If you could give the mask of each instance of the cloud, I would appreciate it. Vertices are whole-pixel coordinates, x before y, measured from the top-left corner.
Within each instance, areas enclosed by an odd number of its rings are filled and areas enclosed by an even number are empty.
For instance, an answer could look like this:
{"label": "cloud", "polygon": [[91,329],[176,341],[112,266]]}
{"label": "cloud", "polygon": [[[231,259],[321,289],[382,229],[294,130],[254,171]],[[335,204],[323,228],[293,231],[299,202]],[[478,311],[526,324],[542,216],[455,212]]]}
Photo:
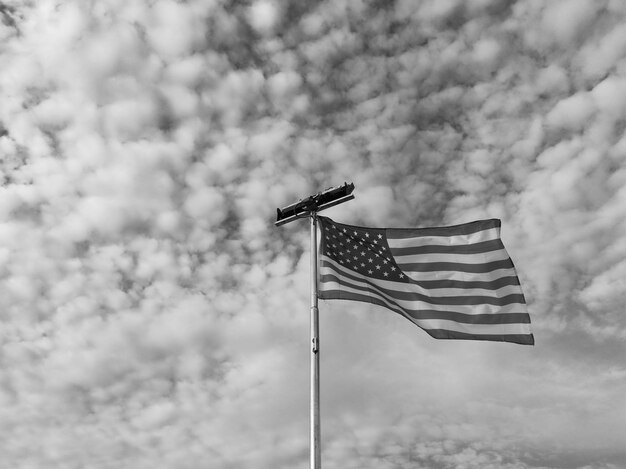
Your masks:
{"label": "cloud", "polygon": [[596,43],[586,45],[581,54],[583,62],[583,70],[586,76],[596,79],[603,77],[609,72],[624,54],[626,45],[626,30],[618,24],[609,31]]}
{"label": "cloud", "polygon": [[202,16],[198,14],[197,9],[190,8],[170,0],[160,0],[150,7],[141,17],[149,19],[143,25],[147,39],[153,51],[160,55],[165,60],[189,54],[195,45],[202,42]]}
{"label": "cloud", "polygon": [[566,46],[581,41],[588,30],[594,23],[598,10],[597,4],[591,4],[587,2],[579,0],[565,0],[559,2],[551,3],[546,10],[543,23],[545,28],[559,45]]}
{"label": "cloud", "polygon": [[560,101],[550,112],[547,116],[547,122],[552,125],[576,131],[582,130],[593,116],[595,109],[593,98],[587,92],[583,92],[568,97]]}
{"label": "cloud", "polygon": [[356,199],[323,213],[346,222],[374,226],[435,226],[491,217],[502,218],[504,241],[517,266],[530,309],[538,346],[526,349],[486,343],[434,341],[399,317],[374,306],[329,301],[321,303],[323,449],[324,467],[381,467],[616,468],[623,459],[623,337],[625,184],[623,121],[625,107],[623,7],[617,3],[452,1],[373,3],[320,2],[283,5],[265,0],[245,5],[190,1],[63,3],[45,0],[33,3],[0,2],[0,320],[0,446],[5,465],[37,467],[307,467],[309,232],[305,220],[274,228],[275,209],[347,180],[356,183]]}
{"label": "cloud", "polygon": [[274,2],[265,0],[260,0],[253,3],[250,7],[248,13],[248,17],[250,22],[257,32],[264,34],[269,34],[274,31],[280,19],[279,14],[280,16],[279,7]]}

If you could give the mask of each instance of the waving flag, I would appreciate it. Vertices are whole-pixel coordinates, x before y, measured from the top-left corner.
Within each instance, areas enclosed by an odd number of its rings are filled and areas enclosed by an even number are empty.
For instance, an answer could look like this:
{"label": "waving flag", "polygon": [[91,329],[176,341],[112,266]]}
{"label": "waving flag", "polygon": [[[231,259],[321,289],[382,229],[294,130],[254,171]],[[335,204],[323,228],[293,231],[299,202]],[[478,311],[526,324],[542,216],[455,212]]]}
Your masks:
{"label": "waving flag", "polygon": [[511,342],[520,344],[533,345],[534,339],[530,329],[530,319],[515,268],[500,238],[500,220],[492,219],[445,227],[409,229],[382,229],[341,224],[320,215],[319,220],[321,229],[319,297],[323,299],[342,299],[367,302],[382,306],[402,315],[423,329],[435,339],[461,339]]}

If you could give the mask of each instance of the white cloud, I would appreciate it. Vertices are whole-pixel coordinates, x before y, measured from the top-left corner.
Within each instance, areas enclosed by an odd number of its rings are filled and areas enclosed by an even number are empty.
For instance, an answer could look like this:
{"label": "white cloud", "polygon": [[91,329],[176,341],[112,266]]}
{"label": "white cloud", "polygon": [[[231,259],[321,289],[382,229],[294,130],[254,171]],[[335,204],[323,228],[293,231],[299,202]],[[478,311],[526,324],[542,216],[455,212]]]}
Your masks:
{"label": "white cloud", "polygon": [[248,16],[250,22],[257,31],[262,34],[269,34],[274,31],[280,19],[280,15],[279,6],[274,2],[270,0],[257,0],[249,7]]}
{"label": "white cloud", "polygon": [[543,21],[543,25],[547,33],[553,36],[557,43],[565,47],[582,39],[595,20],[598,9],[598,4],[588,2],[584,0],[562,0],[557,2],[550,2],[547,6]]}
{"label": "white cloud", "polygon": [[221,223],[226,215],[225,210],[225,197],[217,190],[210,187],[205,187],[195,191],[188,196],[185,202],[185,211],[200,224],[208,224],[208,226],[215,227]]}
{"label": "white cloud", "polygon": [[473,59],[477,62],[477,66],[481,67],[485,67],[490,70],[492,70],[497,66],[497,62],[500,56],[502,49],[499,41],[494,38],[490,38],[484,40],[478,41],[475,46],[473,52]]}
{"label": "white cloud", "polygon": [[546,67],[539,70],[536,84],[538,94],[551,95],[557,96],[560,94],[564,94],[568,92],[570,86],[569,79],[565,70],[561,67],[555,64],[551,64]]}
{"label": "white cloud", "polygon": [[226,125],[235,127],[242,123],[242,120],[259,105],[260,93],[262,89],[264,81],[263,75],[257,70],[251,70],[247,71],[230,71],[226,77],[221,81],[218,89],[211,95],[210,102],[211,107],[221,112],[223,121]]}
{"label": "white cloud", "polygon": [[547,122],[552,125],[576,131],[579,131],[588,125],[591,118],[596,110],[592,96],[586,92],[581,92],[568,97],[558,102],[554,108],[547,114]]}
{"label": "white cloud", "polygon": [[[626,53],[626,27],[618,23],[618,24],[600,39],[598,43],[594,42],[585,46],[582,52],[583,68],[585,75],[590,78],[595,79],[603,77],[614,67],[619,63]],[[621,16],[618,12],[615,16],[618,18]]]}
{"label": "white cloud", "polygon": [[201,18],[193,9],[171,0],[159,0],[150,7],[146,12],[148,20],[145,25],[145,33],[154,51],[166,60],[189,54],[195,45],[202,40],[203,34]]}
{"label": "white cloud", "polygon": [[356,199],[323,213],[344,222],[376,226],[428,226],[492,216],[502,217],[505,242],[515,260],[530,307],[538,346],[526,348],[487,343],[435,341],[400,317],[372,305],[327,301],[321,303],[324,467],[371,468],[409,466],[523,468],[573,466],[621,467],[624,422],[622,357],[625,235],[624,107],[622,7],[613,1],[600,6],[576,0],[556,2],[405,2],[377,7],[339,2],[303,6],[261,1],[242,8],[201,1],[63,3],[46,0],[14,7],[15,29],[0,48],[0,287],[0,442],[3,462],[14,467],[248,467],[307,467],[309,238],[306,221],[273,227],[275,208],[347,180],[356,183]]}
{"label": "white cloud", "polygon": [[626,111],[626,80],[615,77],[609,77],[598,84],[590,93],[595,100],[600,111],[606,116],[615,120],[622,118]]}

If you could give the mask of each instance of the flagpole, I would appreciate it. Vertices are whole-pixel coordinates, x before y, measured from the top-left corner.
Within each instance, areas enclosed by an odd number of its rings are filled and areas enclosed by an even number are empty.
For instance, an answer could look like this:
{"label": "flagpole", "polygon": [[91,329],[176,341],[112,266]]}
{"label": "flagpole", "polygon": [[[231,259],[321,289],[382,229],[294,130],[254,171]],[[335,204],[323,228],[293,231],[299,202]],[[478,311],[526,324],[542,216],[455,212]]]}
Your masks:
{"label": "flagpole", "polygon": [[277,209],[277,219],[274,225],[279,226],[310,216],[310,236],[311,264],[310,268],[311,284],[310,333],[310,433],[310,469],[321,469],[321,435],[320,412],[320,386],[319,382],[320,374],[318,290],[318,265],[317,236],[318,212],[353,199],[354,184],[345,182],[342,186],[333,187],[300,200],[285,207]]}
{"label": "flagpole", "polygon": [[321,433],[320,410],[320,385],[319,380],[320,376],[319,329],[318,291],[317,287],[318,283],[317,235],[317,213],[313,210],[310,214],[311,242],[311,265],[310,269],[311,281],[311,300],[310,319],[311,323],[310,332],[311,339],[310,366],[310,469],[321,469]]}

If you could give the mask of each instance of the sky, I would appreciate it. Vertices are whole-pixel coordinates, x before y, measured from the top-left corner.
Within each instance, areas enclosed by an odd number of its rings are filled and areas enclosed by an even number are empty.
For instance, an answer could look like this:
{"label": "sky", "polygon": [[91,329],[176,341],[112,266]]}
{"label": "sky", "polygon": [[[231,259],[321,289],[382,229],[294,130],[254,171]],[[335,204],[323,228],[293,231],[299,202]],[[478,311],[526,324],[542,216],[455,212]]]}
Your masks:
{"label": "sky", "polygon": [[320,301],[322,460],[325,469],[622,469],[626,463],[626,311],[626,3],[620,0],[221,1],[217,0],[1,0],[0,11],[0,469],[182,469],[307,468],[309,463],[309,233],[306,221],[275,227],[276,208],[345,181],[354,182],[356,199],[323,212],[341,223],[380,227],[443,226],[489,217],[502,219],[502,237],[518,271],[529,308],[536,345],[435,340],[399,316],[377,306],[337,301]]}

